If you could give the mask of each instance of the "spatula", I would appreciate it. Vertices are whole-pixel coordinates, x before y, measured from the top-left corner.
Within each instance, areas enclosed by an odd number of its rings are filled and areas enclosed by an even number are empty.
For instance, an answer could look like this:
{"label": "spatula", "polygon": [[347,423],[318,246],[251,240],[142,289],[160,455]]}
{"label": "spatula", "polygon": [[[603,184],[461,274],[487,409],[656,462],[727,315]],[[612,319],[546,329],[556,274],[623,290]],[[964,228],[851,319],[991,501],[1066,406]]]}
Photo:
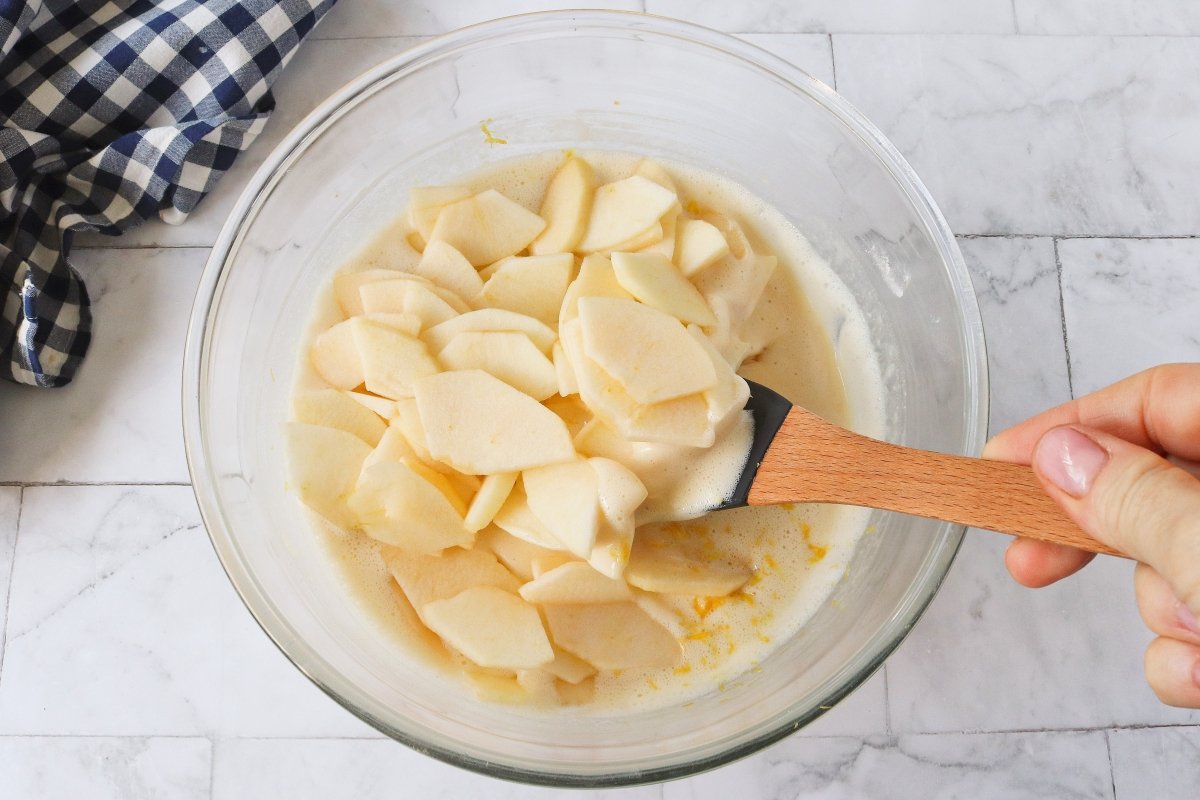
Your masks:
{"label": "spatula", "polygon": [[745,408],[753,413],[755,426],[750,455],[734,493],[718,509],[786,503],[832,503],[891,510],[1066,545],[1087,551],[1120,556],[1125,555],[1092,538],[1071,521],[1045,492],[1030,467],[908,448],[865,437],[833,424],[791,402],[771,389],[749,380],[751,396]]}

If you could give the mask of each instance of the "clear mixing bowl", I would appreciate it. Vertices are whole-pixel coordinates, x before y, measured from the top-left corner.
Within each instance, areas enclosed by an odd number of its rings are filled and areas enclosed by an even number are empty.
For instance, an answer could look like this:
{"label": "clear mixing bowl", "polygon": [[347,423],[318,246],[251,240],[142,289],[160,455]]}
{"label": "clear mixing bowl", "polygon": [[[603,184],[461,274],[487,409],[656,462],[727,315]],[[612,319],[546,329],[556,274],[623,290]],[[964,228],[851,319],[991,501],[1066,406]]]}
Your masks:
{"label": "clear mixing bowl", "polygon": [[[783,212],[824,256],[865,312],[884,372],[888,440],[952,453],[977,453],[985,436],[987,386],[982,328],[967,272],[945,221],[909,166],[876,129],[832,90],[789,64],[747,43],[688,24],[644,15],[607,12],[552,12],[504,19],[461,30],[401,53],[344,87],[304,120],[269,157],[239,201],[211,254],[194,309],[185,359],[184,416],[188,461],[203,517],[223,566],[254,617],[289,658],[324,691],[379,730],[427,754],[493,776],[553,785],[594,786],[649,782],[687,775],[746,755],[810,723],[863,682],[904,637],[934,595],[961,541],[962,527],[885,513],[872,515],[879,535],[865,537],[837,591],[804,628],[761,664],[761,670],[684,706],[598,717],[582,712],[540,715],[476,700],[406,666],[391,643],[350,604],[295,498],[285,492],[281,434],[297,352],[317,294],[346,255],[403,209],[406,187],[441,181],[499,159],[554,149],[622,150],[689,163],[729,176]],[[482,121],[508,140],[504,145],[485,143]]]}

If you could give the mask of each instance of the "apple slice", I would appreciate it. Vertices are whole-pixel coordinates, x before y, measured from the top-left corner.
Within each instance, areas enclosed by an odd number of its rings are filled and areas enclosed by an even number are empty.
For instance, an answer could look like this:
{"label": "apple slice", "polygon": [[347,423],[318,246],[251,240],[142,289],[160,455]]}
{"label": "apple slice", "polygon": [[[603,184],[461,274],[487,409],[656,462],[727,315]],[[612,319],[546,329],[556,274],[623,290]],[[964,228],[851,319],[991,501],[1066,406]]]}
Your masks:
{"label": "apple slice", "polygon": [[[631,250],[644,253],[655,253],[663,256],[668,259],[672,259],[675,253],[678,225],[682,217],[682,209],[677,205],[668,212],[661,220],[662,234],[661,240],[655,243]],[[629,252],[631,248],[618,248],[622,251]]]}
{"label": "apple slice", "polygon": [[475,305],[505,309],[530,316],[552,326],[557,320],[564,295],[574,269],[574,258],[569,252],[523,257],[514,256],[498,262],[483,288],[474,298]]}
{"label": "apple slice", "polygon": [[519,594],[529,602],[539,604],[557,604],[570,603],[579,604],[625,602],[633,599],[628,586],[622,581],[607,577],[598,572],[585,562],[572,560],[546,572],[520,587]]}
{"label": "apple slice", "polygon": [[556,341],[552,348],[552,363],[554,368],[557,385],[557,392],[563,398],[578,394],[578,383],[572,366],[560,342]]}
{"label": "apple slice", "polygon": [[672,192],[678,194],[676,184],[667,171],[661,164],[648,158],[643,158],[635,169],[634,174],[644,177]]}
{"label": "apple slice", "polygon": [[609,257],[601,254],[594,254],[584,257],[578,274],[568,287],[564,296],[558,319],[560,327],[566,322],[577,317],[577,302],[582,297],[607,297],[625,299],[633,299],[631,295],[623,288],[617,280]]}
{"label": "apple slice", "polygon": [[421,378],[436,374],[441,368],[429,353],[421,340],[369,319],[359,317],[352,320],[355,341],[363,366],[364,382],[368,391],[392,399],[413,396],[413,383]]}
{"label": "apple slice", "polygon": [[572,251],[584,235],[590,212],[595,187],[593,170],[586,160],[576,157],[569,157],[551,179],[545,192],[539,214],[547,223],[545,230],[530,245],[530,254],[537,255],[556,253],[566,253]]}
{"label": "apple slice", "polygon": [[448,371],[426,377],[414,383],[415,398],[431,455],[461,472],[480,475],[523,470],[571,460],[575,455],[567,428],[560,418],[532,398],[482,370]]}
{"label": "apple slice", "polygon": [[408,222],[426,243],[431,239],[437,217],[443,207],[451,203],[469,198],[473,194],[469,188],[458,186],[426,186],[412,188],[409,193]]}
{"label": "apple slice", "polygon": [[598,493],[603,521],[595,544],[587,559],[592,567],[603,574],[613,578],[620,578],[628,561],[634,539],[635,529],[635,513],[647,497],[647,490],[636,474],[620,463],[606,458],[594,457],[589,460],[598,476]]}
{"label": "apple slice", "polygon": [[382,555],[387,568],[423,621],[422,609],[428,603],[453,597],[465,590],[477,586],[492,586],[511,593],[517,592],[521,585],[519,580],[500,563],[492,553],[478,548],[466,549],[454,547],[447,549],[440,555],[411,554],[398,548],[384,547]]}
{"label": "apple slice", "polygon": [[708,422],[708,407],[703,395],[697,394],[649,405],[637,403],[622,387],[618,381],[606,372],[584,353],[579,320],[571,320],[562,329],[564,349],[575,366],[581,398],[594,414],[630,440],[708,448],[714,442],[714,434]]}
{"label": "apple slice", "polygon": [[701,293],[672,263],[668,257],[657,253],[627,253],[617,252],[612,254],[612,262],[616,278],[626,290],[641,302],[659,309],[683,322],[710,325],[715,323],[716,319]]}
{"label": "apple slice", "polygon": [[664,594],[709,597],[725,596],[741,588],[752,577],[752,571],[746,567],[717,561],[701,561],[688,557],[674,548],[643,545],[640,536],[634,545],[629,562],[624,572],[624,578],[631,585],[644,590]]}
{"label": "apple slice", "polygon": [[429,627],[449,645],[480,666],[507,669],[528,669],[542,666],[553,660],[554,654],[544,629],[537,609],[516,595],[494,586],[477,586],[465,590],[451,598],[427,603],[423,609],[423,617]]}
{"label": "apple slice", "polygon": [[683,648],[668,631],[633,602],[582,605],[561,604],[545,606],[544,611],[555,645],[602,669],[616,670],[643,667],[670,667],[680,662]]}
{"label": "apple slice", "polygon": [[441,240],[432,240],[425,248],[420,261],[415,269],[415,273],[448,290],[463,298],[474,297],[483,287],[483,282],[473,266],[458,250]]}
{"label": "apple slice", "polygon": [[580,328],[585,353],[607,373],[615,378],[637,403],[652,404],[704,391],[715,386],[716,377],[712,364],[704,350],[690,337],[682,323],[665,313],[634,301],[592,297],[579,300]]}
{"label": "apple slice", "polygon": [[555,658],[541,668],[555,676],[560,680],[572,685],[577,685],[596,673],[595,667],[583,660],[559,648],[554,648]]}
{"label": "apple slice", "polygon": [[347,504],[358,518],[359,526],[368,536],[412,553],[432,554],[453,546],[470,546],[475,536],[463,526],[462,516],[444,492],[420,474],[426,470],[413,461],[375,463],[364,470]]}
{"label": "apple slice", "polygon": [[595,677],[590,676],[575,684],[560,679],[555,684],[558,702],[561,706],[581,706],[588,705],[594,702],[596,694]]}
{"label": "apple slice", "polygon": [[413,337],[418,337],[422,326],[420,318],[415,315],[406,313],[366,313],[363,318],[376,322],[399,331]]}
{"label": "apple slice", "polygon": [[435,291],[436,287],[428,284],[405,280],[393,280],[367,284],[360,289],[360,295],[365,312],[370,315],[385,313],[402,313],[418,320],[419,329],[425,329],[458,315],[462,311],[451,304]]}
{"label": "apple slice", "polygon": [[346,431],[357,436],[372,447],[377,445],[387,426],[379,416],[353,400],[346,393],[333,389],[300,392],[293,398],[293,415],[297,422],[320,425]]}
{"label": "apple slice", "polygon": [[553,551],[512,535],[495,525],[491,525],[479,533],[476,546],[488,549],[514,574],[523,581],[534,580],[533,561],[557,554]]}
{"label": "apple slice", "polygon": [[364,392],[352,391],[346,391],[345,395],[380,417],[386,422],[398,414],[395,401]]}
{"label": "apple slice", "polygon": [[555,332],[549,326],[529,316],[502,309],[486,308],[463,314],[426,330],[422,337],[434,353],[440,353],[456,335],[469,331],[504,331],[525,333],[542,353],[549,353],[556,338]]}
{"label": "apple slice", "polygon": [[518,485],[509,495],[504,504],[493,519],[493,524],[509,534],[530,544],[549,550],[557,551],[562,549],[562,545],[530,509],[523,487]]}
{"label": "apple slice", "polygon": [[353,331],[352,320],[345,320],[330,327],[316,336],[310,349],[310,362],[320,377],[334,388],[347,390],[356,388],[364,382],[363,369]]}
{"label": "apple slice", "polygon": [[428,241],[444,241],[464,255],[474,267],[483,266],[520,252],[534,240],[547,225],[542,218],[496,191],[489,189],[469,198],[446,205],[441,209]]}
{"label": "apple slice", "polygon": [[590,553],[598,533],[600,518],[597,474],[587,460],[580,459],[524,471],[522,478],[529,508],[566,550],[585,559]]}
{"label": "apple slice", "polygon": [[451,505],[460,518],[465,517],[468,508],[467,503],[474,489],[461,481],[473,479],[473,476],[468,476],[452,471],[445,473],[438,472],[418,459],[410,459],[406,463],[409,468],[436,488]]}
{"label": "apple slice", "polygon": [[524,333],[501,331],[465,331],[456,335],[439,354],[438,359],[448,370],[483,370],[538,401],[544,400],[558,392],[558,378],[554,365],[531,341]]}
{"label": "apple slice", "polygon": [[347,317],[353,317],[365,313],[360,296],[361,287],[370,283],[400,279],[407,274],[398,270],[386,269],[369,269],[360,271],[340,273],[333,278],[334,293],[340,307]]}
{"label": "apple slice", "polygon": [[315,512],[337,526],[348,529],[355,525],[356,519],[347,506],[347,500],[353,491],[364,461],[372,449],[356,435],[341,430],[322,426],[294,422],[287,424],[285,430],[288,459],[288,483],[302,502]]}
{"label": "apple slice", "polygon": [[519,476],[519,472],[507,472],[489,475],[485,477],[479,489],[475,494],[464,518],[464,524],[467,529],[473,532],[479,531],[490,524],[510,494]]}
{"label": "apple slice", "polygon": [[411,444],[403,432],[398,420],[393,420],[387,427],[380,439],[363,464],[363,469],[378,463],[399,462],[409,459],[417,461],[424,461],[421,455]]}
{"label": "apple slice", "polygon": [[688,332],[707,354],[714,368],[717,378],[715,385],[705,393],[710,425],[717,429],[733,414],[745,408],[751,392],[744,378],[738,375],[699,327],[690,324]]}
{"label": "apple slice", "polygon": [[[665,228],[661,221],[655,223],[649,228],[632,237],[613,246],[597,252],[610,254],[617,251],[626,252],[636,252],[659,244],[665,239]],[[672,213],[668,211],[668,216]]]}
{"label": "apple slice", "polygon": [[676,235],[676,246],[673,258],[683,275],[690,278],[730,254],[730,248],[724,237],[718,229],[710,223],[702,220],[684,219],[678,223]]}
{"label": "apple slice", "polygon": [[572,554],[564,551],[556,551],[544,556],[534,558],[531,562],[531,568],[534,580],[538,578],[551,570],[555,569],[564,564],[573,562],[580,563]]}
{"label": "apple slice", "polygon": [[589,253],[611,249],[636,237],[654,226],[678,201],[675,193],[640,175],[634,176],[598,187],[594,194],[586,232],[577,247],[580,252]]}

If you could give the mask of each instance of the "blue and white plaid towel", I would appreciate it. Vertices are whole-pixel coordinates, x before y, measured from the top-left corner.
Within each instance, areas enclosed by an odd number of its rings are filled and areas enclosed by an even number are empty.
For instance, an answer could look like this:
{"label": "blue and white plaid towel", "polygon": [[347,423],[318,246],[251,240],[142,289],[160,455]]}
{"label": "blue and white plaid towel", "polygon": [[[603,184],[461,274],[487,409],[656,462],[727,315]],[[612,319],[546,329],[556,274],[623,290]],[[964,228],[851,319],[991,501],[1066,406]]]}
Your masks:
{"label": "blue and white plaid towel", "polygon": [[86,288],[66,260],[73,232],[89,229],[113,236],[155,215],[173,224],[183,220],[260,131],[273,104],[268,88],[301,41],[336,0],[122,0],[113,3],[96,0],[0,0],[0,291],[4,292],[0,331],[0,377],[36,386],[62,386],[71,380],[89,345],[91,325]]}

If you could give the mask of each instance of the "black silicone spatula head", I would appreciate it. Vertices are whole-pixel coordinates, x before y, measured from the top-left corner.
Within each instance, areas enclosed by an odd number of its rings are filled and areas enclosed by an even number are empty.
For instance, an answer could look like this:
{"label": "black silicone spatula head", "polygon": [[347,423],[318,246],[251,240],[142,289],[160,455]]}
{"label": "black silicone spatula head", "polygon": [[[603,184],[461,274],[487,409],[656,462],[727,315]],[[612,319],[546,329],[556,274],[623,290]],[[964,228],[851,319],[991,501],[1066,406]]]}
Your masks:
{"label": "black silicone spatula head", "polygon": [[747,460],[740,477],[731,495],[712,510],[741,507],[747,505],[751,486],[766,453],[793,404],[777,392],[756,382],[747,380],[751,394],[744,408],[752,413],[754,425],[752,441]]}

